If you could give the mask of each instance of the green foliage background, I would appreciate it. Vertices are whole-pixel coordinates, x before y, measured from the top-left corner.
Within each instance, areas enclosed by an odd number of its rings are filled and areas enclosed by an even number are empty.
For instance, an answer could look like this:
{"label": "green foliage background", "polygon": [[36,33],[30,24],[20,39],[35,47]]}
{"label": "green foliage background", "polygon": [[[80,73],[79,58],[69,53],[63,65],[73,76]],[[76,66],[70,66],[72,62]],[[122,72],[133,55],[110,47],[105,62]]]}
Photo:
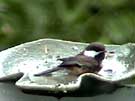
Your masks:
{"label": "green foliage background", "polygon": [[75,41],[87,42],[98,41],[105,43],[121,44],[129,42],[135,42],[135,0],[0,0],[0,49],[2,49],[20,44],[21,43],[38,39],[43,38],[54,38]]}

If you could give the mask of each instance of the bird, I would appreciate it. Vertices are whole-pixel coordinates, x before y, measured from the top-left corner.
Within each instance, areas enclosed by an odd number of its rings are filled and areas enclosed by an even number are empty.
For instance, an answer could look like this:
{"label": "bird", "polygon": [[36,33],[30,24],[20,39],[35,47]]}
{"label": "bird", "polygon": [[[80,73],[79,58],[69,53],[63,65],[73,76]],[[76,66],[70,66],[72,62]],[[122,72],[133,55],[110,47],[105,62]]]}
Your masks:
{"label": "bird", "polygon": [[105,52],[107,52],[105,48],[104,44],[97,42],[92,42],[94,43],[90,43],[83,51],[78,54],[77,55],[64,58],[57,59],[63,62],[59,65],[51,69],[35,74],[33,75],[36,76],[44,76],[56,71],[64,69],[66,69],[70,72],[68,73],[76,76],[78,76],[85,73],[97,73],[101,70],[102,66],[102,62],[105,57]]}

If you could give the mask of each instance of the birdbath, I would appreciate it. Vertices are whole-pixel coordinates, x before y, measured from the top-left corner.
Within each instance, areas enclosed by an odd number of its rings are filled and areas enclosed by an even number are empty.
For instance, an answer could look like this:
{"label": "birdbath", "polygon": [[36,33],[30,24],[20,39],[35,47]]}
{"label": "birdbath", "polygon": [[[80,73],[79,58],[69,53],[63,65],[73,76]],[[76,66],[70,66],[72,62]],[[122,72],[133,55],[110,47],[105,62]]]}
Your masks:
{"label": "birdbath", "polygon": [[109,51],[113,51],[114,53],[113,55],[105,57],[105,58],[102,63],[103,68],[96,74],[94,73],[85,73],[79,76],[74,76],[67,74],[67,71],[62,70],[55,72],[50,75],[46,76],[34,76],[35,73],[39,73],[48,69],[53,68],[60,64],[62,62],[57,60],[58,58],[62,58],[76,55],[77,54],[83,50],[88,44],[89,43],[84,43],[67,41],[55,39],[41,39],[39,40],[25,43],[8,49],[1,52],[0,53],[0,81],[3,82],[6,80],[16,80],[15,85],[19,88],[25,90],[38,91],[45,92],[58,93],[67,94],[87,92],[90,94],[95,92],[98,93],[106,92],[110,92],[116,88],[123,87],[123,86],[130,87],[134,87],[135,81],[135,52],[134,54],[135,49],[135,45],[134,43],[130,43],[122,45],[105,45],[108,52]]}

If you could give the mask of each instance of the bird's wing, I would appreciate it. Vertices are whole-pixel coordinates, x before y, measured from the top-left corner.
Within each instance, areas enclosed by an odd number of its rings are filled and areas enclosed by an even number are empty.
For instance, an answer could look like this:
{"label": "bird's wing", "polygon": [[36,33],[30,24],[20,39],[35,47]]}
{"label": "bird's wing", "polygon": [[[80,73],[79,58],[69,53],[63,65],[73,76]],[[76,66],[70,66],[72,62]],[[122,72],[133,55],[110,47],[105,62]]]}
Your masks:
{"label": "bird's wing", "polygon": [[84,67],[94,68],[94,67],[98,66],[98,62],[93,58],[91,57],[81,56],[76,57],[79,59],[77,59],[80,65]]}
{"label": "bird's wing", "polygon": [[73,66],[77,65],[75,66],[80,66],[79,61],[77,61],[75,57],[70,57],[66,58],[62,58],[58,60],[63,61],[59,66],[60,67],[64,67]]}
{"label": "bird's wing", "polygon": [[59,60],[63,61],[64,62],[60,64],[60,67],[62,67],[65,66],[63,67],[68,66],[74,66],[75,65],[81,67],[86,67],[93,68],[97,66],[98,66],[98,64],[96,60],[92,58],[84,56],[79,55],[75,57],[64,58]]}

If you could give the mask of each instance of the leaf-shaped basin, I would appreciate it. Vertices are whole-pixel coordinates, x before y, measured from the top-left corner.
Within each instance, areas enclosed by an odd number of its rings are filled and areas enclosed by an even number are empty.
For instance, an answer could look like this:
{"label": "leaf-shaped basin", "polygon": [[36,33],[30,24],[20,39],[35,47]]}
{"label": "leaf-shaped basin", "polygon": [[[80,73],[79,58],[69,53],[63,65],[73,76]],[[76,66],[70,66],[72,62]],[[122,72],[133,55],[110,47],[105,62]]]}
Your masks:
{"label": "leaf-shaped basin", "polygon": [[65,92],[69,91],[73,91],[79,89],[83,83],[90,82],[92,81],[87,80],[82,80],[86,77],[88,78],[97,80],[98,82],[115,83],[128,86],[134,86],[135,80],[134,82],[135,68],[135,44],[131,43],[126,44],[122,45],[106,45],[106,49],[109,51],[114,51],[114,54],[110,56],[106,56],[102,63],[103,67],[99,73],[98,74],[88,73],[83,74],[78,77],[72,76],[68,74],[66,70],[63,70],[52,73],[52,75],[46,76],[35,77],[33,74],[46,70],[49,68],[52,68],[56,66],[62,62],[56,59],[65,57],[72,56],[78,53],[84,49],[88,44],[86,43],[73,42],[54,39],[42,39],[36,41],[25,43],[15,47],[0,52],[0,80],[11,79],[18,77],[19,75],[23,73],[23,77],[19,79],[16,83],[17,86],[23,89],[27,89],[44,90],[53,91],[57,92],[61,91]]}

